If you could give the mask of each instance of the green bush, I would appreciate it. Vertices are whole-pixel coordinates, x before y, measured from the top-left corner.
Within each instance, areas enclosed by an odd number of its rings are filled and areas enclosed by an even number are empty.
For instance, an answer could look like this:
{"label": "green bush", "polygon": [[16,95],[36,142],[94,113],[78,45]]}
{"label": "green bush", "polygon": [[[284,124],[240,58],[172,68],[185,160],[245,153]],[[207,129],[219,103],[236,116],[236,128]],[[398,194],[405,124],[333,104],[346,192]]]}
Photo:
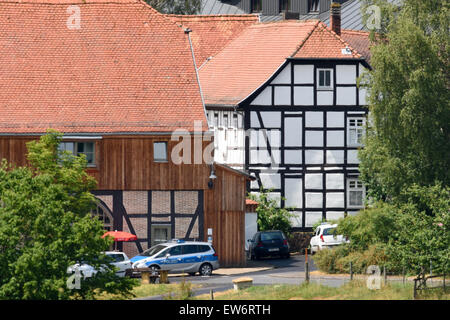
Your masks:
{"label": "green bush", "polygon": [[350,261],[352,264],[352,269],[354,273],[366,273],[367,268],[371,265],[377,265],[381,268],[386,265],[386,266],[390,272],[399,270],[389,269],[388,264],[387,266],[388,257],[386,253],[386,245],[382,243],[371,244],[366,250],[357,250],[351,249],[351,247],[347,245],[340,246],[333,249],[319,251],[315,256],[314,260],[315,264],[319,269],[321,271],[329,273],[349,273],[350,269]]}

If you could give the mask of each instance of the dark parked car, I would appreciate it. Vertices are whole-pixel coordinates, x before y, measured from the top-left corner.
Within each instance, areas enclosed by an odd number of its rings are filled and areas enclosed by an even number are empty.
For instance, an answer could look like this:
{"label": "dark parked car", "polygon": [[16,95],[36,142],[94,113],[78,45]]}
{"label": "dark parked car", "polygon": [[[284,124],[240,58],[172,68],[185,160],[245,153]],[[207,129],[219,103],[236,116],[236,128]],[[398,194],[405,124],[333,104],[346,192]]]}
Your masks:
{"label": "dark parked car", "polygon": [[256,233],[253,238],[248,240],[250,242],[249,251],[250,257],[252,260],[267,256],[280,256],[286,258],[290,257],[289,249],[289,245],[286,237],[282,231],[278,230],[271,231],[261,231]]}

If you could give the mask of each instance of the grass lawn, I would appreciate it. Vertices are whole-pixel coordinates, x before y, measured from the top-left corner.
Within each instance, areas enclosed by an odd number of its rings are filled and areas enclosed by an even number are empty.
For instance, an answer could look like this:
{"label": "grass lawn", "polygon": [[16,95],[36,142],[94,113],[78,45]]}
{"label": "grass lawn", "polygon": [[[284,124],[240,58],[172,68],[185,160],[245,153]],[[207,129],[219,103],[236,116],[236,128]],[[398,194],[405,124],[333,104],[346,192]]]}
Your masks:
{"label": "grass lawn", "polygon": [[[400,283],[394,283],[384,286],[378,290],[371,290],[366,287],[366,283],[361,281],[354,281],[337,288],[330,287],[314,283],[298,285],[283,285],[255,286],[238,292],[231,290],[214,294],[214,299],[219,300],[409,300],[413,299],[413,286],[411,283],[404,285]],[[423,299],[439,299],[450,300],[450,292],[444,294],[442,290],[420,297]],[[210,294],[195,297],[195,299],[206,300],[210,299]]]}
{"label": "grass lawn", "polygon": [[[159,295],[167,295],[167,298],[178,299],[184,298],[187,293],[192,289],[199,288],[199,285],[193,285],[188,282],[184,282],[176,284],[175,283],[163,284],[141,284],[135,287],[133,290],[134,297],[129,298],[131,299],[140,298]],[[99,300],[122,300],[127,298],[120,295],[107,294],[103,294],[96,297]]]}

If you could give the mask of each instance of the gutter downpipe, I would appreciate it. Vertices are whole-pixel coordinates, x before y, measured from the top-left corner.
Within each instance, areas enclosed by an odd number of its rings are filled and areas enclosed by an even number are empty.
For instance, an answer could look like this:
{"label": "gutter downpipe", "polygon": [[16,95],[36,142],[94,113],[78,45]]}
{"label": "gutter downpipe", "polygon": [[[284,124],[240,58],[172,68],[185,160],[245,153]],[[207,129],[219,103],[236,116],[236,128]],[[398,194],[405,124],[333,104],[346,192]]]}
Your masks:
{"label": "gutter downpipe", "polygon": [[198,69],[197,66],[195,56],[191,39],[190,35],[191,34],[189,33],[193,31],[189,28],[185,28],[184,31],[188,36],[193,62],[196,74],[197,82],[199,87],[201,98],[202,103],[205,117],[207,121],[208,130],[212,129],[210,128],[206,110],[202,89],[199,77]]}

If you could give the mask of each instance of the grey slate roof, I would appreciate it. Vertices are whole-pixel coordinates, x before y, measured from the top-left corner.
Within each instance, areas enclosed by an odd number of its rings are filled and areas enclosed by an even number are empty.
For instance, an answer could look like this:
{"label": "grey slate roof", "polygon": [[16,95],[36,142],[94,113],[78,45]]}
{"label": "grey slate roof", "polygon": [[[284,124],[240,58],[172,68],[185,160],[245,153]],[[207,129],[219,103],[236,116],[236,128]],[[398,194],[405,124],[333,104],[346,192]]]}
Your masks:
{"label": "grey slate roof", "polygon": [[[349,0],[342,4],[341,11],[342,19],[341,17],[342,29],[361,30],[366,30],[365,26],[363,25],[361,8],[362,0]],[[203,0],[203,6],[200,14],[244,14],[246,13],[237,6],[238,1],[228,1],[228,3],[224,3],[218,0]],[[300,20],[317,19],[321,20],[329,26],[330,14],[329,10],[320,14],[308,14],[300,16]],[[279,21],[283,19],[282,14],[277,15],[261,15],[260,18],[261,22]]]}
{"label": "grey slate roof", "polygon": [[224,3],[218,0],[202,0],[202,6],[201,10],[199,14],[204,15],[223,14],[221,15],[234,14],[246,14],[246,12],[245,12],[238,7],[232,4],[236,4],[240,1],[229,1],[229,3]]}

